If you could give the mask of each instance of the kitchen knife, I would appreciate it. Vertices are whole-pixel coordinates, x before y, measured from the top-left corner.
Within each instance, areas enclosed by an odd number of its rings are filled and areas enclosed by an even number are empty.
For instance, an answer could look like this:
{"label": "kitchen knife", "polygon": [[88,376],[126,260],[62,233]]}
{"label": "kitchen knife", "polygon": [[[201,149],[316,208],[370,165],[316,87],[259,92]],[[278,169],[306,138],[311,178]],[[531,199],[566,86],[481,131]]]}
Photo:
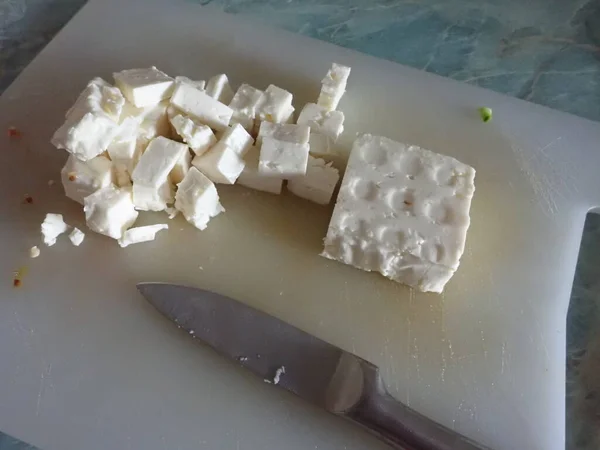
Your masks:
{"label": "kitchen knife", "polygon": [[484,447],[412,410],[388,394],[377,367],[365,360],[319,339],[274,317],[225,296],[194,288],[162,283],[139,283],[137,288],[155,308],[194,338],[209,345],[218,352],[236,361],[266,381],[277,385],[330,412],[358,423],[395,448],[406,450],[472,450]]}

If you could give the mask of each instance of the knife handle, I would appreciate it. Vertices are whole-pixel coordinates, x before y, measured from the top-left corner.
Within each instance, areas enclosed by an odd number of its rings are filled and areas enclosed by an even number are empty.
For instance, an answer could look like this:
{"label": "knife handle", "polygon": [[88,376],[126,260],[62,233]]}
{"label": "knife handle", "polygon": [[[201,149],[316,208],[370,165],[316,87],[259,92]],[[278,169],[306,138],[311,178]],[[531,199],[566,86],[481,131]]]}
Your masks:
{"label": "knife handle", "polygon": [[405,450],[481,450],[486,448],[416,412],[397,400],[388,393],[377,367],[363,360],[361,362],[363,377],[363,389],[361,399],[349,410],[345,411],[344,415],[350,419],[365,427],[396,449]]}

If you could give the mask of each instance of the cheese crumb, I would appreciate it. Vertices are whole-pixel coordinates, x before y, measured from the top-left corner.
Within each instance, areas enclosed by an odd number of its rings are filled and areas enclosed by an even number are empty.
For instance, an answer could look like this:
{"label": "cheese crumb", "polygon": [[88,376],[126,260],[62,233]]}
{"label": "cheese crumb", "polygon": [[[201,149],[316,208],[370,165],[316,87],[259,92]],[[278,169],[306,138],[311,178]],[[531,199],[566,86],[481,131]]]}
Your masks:
{"label": "cheese crumb", "polygon": [[118,242],[121,247],[126,247],[133,244],[151,241],[155,239],[158,232],[164,229],[168,229],[168,224],[157,224],[155,225],[144,226],[132,228],[125,231],[122,237]]}
{"label": "cheese crumb", "polygon": [[78,246],[82,243],[85,237],[85,235],[82,231],[77,228],[74,228],[69,235],[69,238],[73,245]]}
{"label": "cheese crumb", "polygon": [[41,230],[43,237],[43,242],[48,246],[53,246],[56,242],[58,236],[64,233],[68,230],[68,225],[64,222],[62,214],[56,214],[48,213],[41,225]]}

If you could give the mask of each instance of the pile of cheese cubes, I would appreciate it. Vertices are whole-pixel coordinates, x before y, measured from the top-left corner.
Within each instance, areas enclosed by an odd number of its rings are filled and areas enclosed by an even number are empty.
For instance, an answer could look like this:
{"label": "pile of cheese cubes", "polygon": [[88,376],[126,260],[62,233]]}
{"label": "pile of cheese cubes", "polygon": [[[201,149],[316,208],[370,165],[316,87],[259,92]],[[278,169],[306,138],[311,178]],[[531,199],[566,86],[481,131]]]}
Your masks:
{"label": "pile of cheese cubes", "polygon": [[123,245],[150,240],[161,227],[146,230],[142,227],[130,229],[137,220],[139,211],[165,211],[172,217],[179,212],[198,229],[205,229],[210,219],[224,211],[215,184],[240,184],[255,189],[278,194],[287,179],[287,189],[296,195],[321,204],[329,204],[340,175],[329,159],[333,144],[343,130],[344,114],[335,110],[345,90],[350,68],[333,64],[323,81],[318,101],[304,106],[295,123],[292,93],[271,84],[263,91],[244,83],[234,92],[225,74],[214,76],[207,83],[183,77],[171,77],[156,68],[125,70],[114,74],[114,86],[99,78],[92,79],[67,113],[65,122],[53,135],[52,144],[71,153],[60,175],[67,196],[83,205],[87,224],[91,230],[118,240]]}

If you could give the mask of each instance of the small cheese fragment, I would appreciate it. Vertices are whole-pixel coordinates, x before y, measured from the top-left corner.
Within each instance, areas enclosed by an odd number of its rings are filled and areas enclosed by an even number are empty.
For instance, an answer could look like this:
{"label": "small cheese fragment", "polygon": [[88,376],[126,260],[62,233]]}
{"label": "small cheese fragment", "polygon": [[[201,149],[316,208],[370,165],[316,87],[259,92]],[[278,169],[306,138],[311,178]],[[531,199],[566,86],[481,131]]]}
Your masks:
{"label": "small cheese fragment", "polygon": [[351,70],[350,67],[344,66],[339,64],[333,63],[331,68],[328,72],[326,76],[322,81],[322,86],[317,104],[329,110],[335,110],[337,107],[346,89],[347,81]]}
{"label": "small cheese fragment", "polygon": [[234,184],[237,179],[243,170],[245,163],[242,157],[230,147],[226,145],[222,142],[218,142],[213,148],[206,153],[193,159],[192,164],[211,180],[213,183]]}
{"label": "small cheese fragment", "polygon": [[255,120],[263,97],[262,96],[263,92],[247,84],[241,84],[235,94],[229,105],[233,112],[231,123],[239,123],[249,132],[253,131],[255,124]]}
{"label": "small cheese fragment", "polygon": [[175,131],[191,149],[196,155],[201,155],[203,154],[216,144],[217,140],[213,132],[210,127],[206,126],[180,114],[176,114],[170,118],[170,121],[173,126]]}
{"label": "small cheese fragment", "polygon": [[168,224],[158,224],[154,225],[145,226],[130,228],[124,232],[122,238],[120,238],[118,242],[121,247],[126,247],[133,244],[151,241],[155,239],[158,232],[162,230],[168,229]]}
{"label": "small cheese fragment", "polygon": [[207,83],[203,80],[192,80],[189,78],[185,76],[177,76],[176,75],[175,80],[176,85],[179,84],[186,83],[191,85],[197,89],[201,90],[205,90],[206,84]]}
{"label": "small cheese fragment", "polygon": [[71,154],[61,172],[61,180],[67,197],[81,204],[84,204],[84,198],[101,188],[109,186],[114,182],[113,169],[113,165],[109,159],[102,155],[89,160],[85,162],[81,161]]}
{"label": "small cheese fragment", "polygon": [[287,187],[289,191],[302,198],[312,201],[316,203],[325,205],[330,203],[332,195],[339,180],[339,173],[337,169],[333,167],[331,162],[327,162],[322,159],[315,158],[309,155],[306,175],[303,177],[295,177],[288,180]]}
{"label": "small cheese fragment", "polygon": [[307,168],[309,149],[308,144],[300,144],[276,139],[273,137],[264,137],[261,145],[259,161],[259,174],[266,176],[272,176],[286,179],[294,176],[305,175]]}
{"label": "small cheese fragment", "polygon": [[227,146],[237,153],[238,155],[242,157],[249,151],[252,146],[254,141],[252,137],[240,123],[236,123],[226,129],[219,141],[221,143]]}
{"label": "small cheese fragment", "polygon": [[469,211],[474,189],[475,169],[450,157],[441,155],[420,148],[399,143],[383,137],[364,135],[355,140],[325,240],[323,256],[369,271],[376,271],[391,279],[424,291],[441,292],[459,264],[464,248],[469,222]]}
{"label": "small cheese fragment", "polygon": [[85,235],[82,231],[75,227],[71,232],[69,235],[69,238],[73,245],[78,246],[82,243],[85,237]]}
{"label": "small cheese fragment", "polygon": [[128,102],[124,106],[121,118],[121,127],[127,118],[139,124],[136,136],[149,140],[158,136],[170,136],[170,129],[169,118],[167,112],[170,101],[166,100],[159,103],[145,107],[139,108]]}
{"label": "small cheese fragment", "polygon": [[258,118],[262,121],[267,121],[277,123],[283,123],[288,120],[294,109],[292,105],[292,101],[293,97],[291,93],[274,85],[269,85],[262,95],[258,112]]}
{"label": "small cheese fragment", "polygon": [[167,180],[157,187],[149,186],[137,183],[133,183],[132,196],[134,205],[137,210],[148,211],[162,211],[167,209],[168,205],[174,203],[174,186],[170,180]]}
{"label": "small cheese fragment", "polygon": [[32,248],[31,246],[29,253],[31,258],[36,258],[40,256],[40,250],[38,246],[33,246]]}
{"label": "small cheese fragment", "polygon": [[341,111],[328,111],[325,107],[312,103],[307,103],[300,113],[297,122],[299,124],[310,126],[310,153],[315,156],[322,156],[326,157],[333,153],[333,145],[343,131],[344,115]]}
{"label": "small cheese fragment", "polygon": [[178,186],[175,203],[175,208],[182,212],[187,221],[199,229],[204,231],[210,219],[225,211],[219,201],[219,197],[215,185],[204,175],[194,167],[187,173],[185,178]]}
{"label": "small cheese fragment", "polygon": [[268,122],[262,122],[260,126],[257,138],[257,146],[260,146],[264,137],[271,137],[280,141],[289,142],[299,144],[309,144],[310,129],[307,125],[301,124],[279,124]]}
{"label": "small cheese fragment", "polygon": [[132,174],[132,179],[135,184],[151,187],[160,187],[167,179],[169,174],[188,149],[187,145],[160,136],[153,139],[149,144],[139,161]]}
{"label": "small cheese fragment", "polygon": [[125,97],[130,102],[137,108],[141,108],[157,104],[170,97],[174,86],[174,80],[166,74],[155,67],[150,68],[130,69],[121,71],[113,74],[116,86],[122,91]]}
{"label": "small cheese fragment", "polygon": [[258,167],[260,150],[256,147],[252,147],[244,158],[245,162],[245,166],[236,183],[252,189],[276,194],[280,194],[282,189],[283,180],[280,178],[269,176],[265,176],[259,173]]}
{"label": "small cheese fragment", "polygon": [[91,81],[68,112],[64,123],[53,135],[51,143],[58,148],[66,150],[84,162],[89,160],[105,151],[119,130],[117,122],[124,100],[118,90],[107,83],[103,80],[98,78]]}
{"label": "small cheese fragment", "polygon": [[84,210],[87,226],[93,231],[105,235],[114,239],[120,239],[124,232],[133,225],[138,216],[138,212],[135,210],[132,198],[132,192],[128,189],[118,189],[113,186],[109,186],[97,191],[84,199]]}
{"label": "small cheese fragment", "polygon": [[64,233],[69,229],[68,225],[64,222],[62,214],[47,213],[44,220],[41,226],[41,232],[43,236],[43,242],[48,246],[52,246],[56,243],[57,237]]}
{"label": "small cheese fragment", "polygon": [[224,74],[220,74],[212,77],[208,82],[206,86],[206,93],[213,98],[224,104],[229,104],[234,96],[234,93],[229,83],[228,77]]}
{"label": "small cheese fragment", "polygon": [[188,115],[202,123],[207,125],[216,130],[223,130],[229,125],[233,112],[231,108],[209,96],[206,92],[200,90],[187,83],[182,83],[177,86],[171,98],[171,104]]}

